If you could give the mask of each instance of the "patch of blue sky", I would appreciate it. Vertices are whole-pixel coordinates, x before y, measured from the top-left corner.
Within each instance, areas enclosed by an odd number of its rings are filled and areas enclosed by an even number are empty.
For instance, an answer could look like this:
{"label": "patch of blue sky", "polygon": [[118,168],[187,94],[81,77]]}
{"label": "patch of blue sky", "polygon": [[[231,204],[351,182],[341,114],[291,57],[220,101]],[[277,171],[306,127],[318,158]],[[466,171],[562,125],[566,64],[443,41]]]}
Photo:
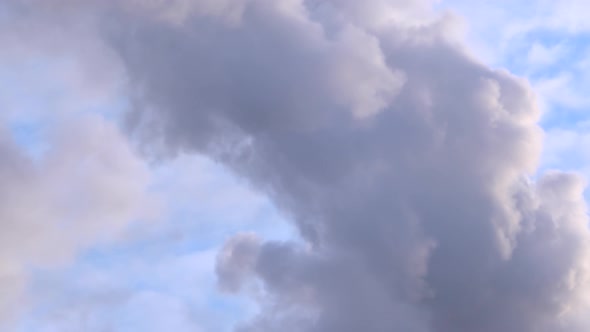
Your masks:
{"label": "patch of blue sky", "polygon": [[40,160],[48,147],[48,136],[51,128],[57,127],[67,113],[69,117],[87,114],[99,114],[105,118],[121,124],[124,111],[128,108],[128,101],[120,94],[116,94],[108,98],[99,98],[89,101],[76,95],[78,91],[72,91],[72,82],[61,73],[66,72],[72,72],[72,60],[62,60],[37,56],[20,59],[4,59],[0,64],[0,120],[7,128],[18,145],[34,160]]}
{"label": "patch of blue sky", "polygon": [[[590,84],[590,68],[588,62],[590,35],[585,33],[569,34],[562,31],[553,31],[546,29],[540,29],[529,33],[513,43],[513,47],[509,48],[505,57],[506,61],[505,66],[514,73],[528,78],[531,82],[537,93],[543,112],[540,124],[545,131],[545,142],[539,172],[551,169],[574,171],[589,174],[590,156],[583,150],[590,142],[587,137],[589,130],[588,122],[590,117],[587,111],[590,106],[590,99],[585,91]],[[536,64],[532,56],[535,50],[540,53],[541,60]]]}
{"label": "patch of blue sky", "polygon": [[[536,89],[541,99],[547,103],[544,118],[542,123],[545,128],[556,124],[565,125],[562,116],[566,119],[573,116],[569,113],[582,111],[590,107],[590,101],[585,90],[590,83],[590,67],[588,61],[590,39],[589,35],[566,36],[561,33],[556,36],[547,37],[544,33],[537,33],[528,40],[521,42],[523,45],[508,50],[506,57],[506,67],[517,74],[528,78]],[[578,120],[579,116],[571,119],[574,121]],[[568,122],[572,124],[576,122]]]}
{"label": "patch of blue sky", "polygon": [[32,157],[38,158],[46,148],[45,139],[45,130],[48,124],[44,119],[37,115],[41,109],[45,109],[51,101],[55,99],[55,92],[49,87],[46,89],[35,89],[34,82],[36,81],[33,72],[40,71],[42,66],[34,62],[21,66],[9,67],[5,64],[0,66],[0,100],[1,118],[6,124],[16,142]]}
{"label": "patch of blue sky", "polygon": [[515,74],[535,77],[554,76],[562,72],[567,66],[579,61],[586,51],[586,36],[572,36],[560,31],[540,31],[536,30],[514,38],[510,42],[505,52],[504,59],[504,65],[512,70]]}
{"label": "patch of blue sky", "polygon": [[9,130],[14,140],[25,152],[30,159],[37,161],[41,159],[48,148],[45,138],[46,133],[42,124],[38,123],[17,123],[9,124]]}
{"label": "patch of blue sky", "polygon": [[[215,286],[214,265],[215,249],[179,255],[172,253],[162,253],[155,257],[136,248],[134,252],[123,254],[107,254],[99,255],[95,252],[92,258],[81,258],[75,264],[60,270],[44,271],[35,275],[32,292],[43,295],[38,298],[48,299],[37,304],[24,324],[22,331],[38,331],[31,328],[32,324],[46,325],[50,322],[64,323],[60,317],[65,313],[77,321],[77,330],[89,323],[80,320],[97,321],[104,326],[110,326],[117,331],[143,331],[142,324],[157,324],[161,316],[149,316],[147,312],[142,312],[146,308],[134,308],[135,315],[143,314],[141,322],[128,321],[129,306],[147,294],[153,294],[177,303],[179,310],[188,311],[195,323],[209,331],[228,331],[234,323],[242,319],[252,305],[243,299],[234,298],[218,292]],[[53,290],[54,294],[42,294],[48,290]],[[100,329],[84,329],[88,331],[103,331]],[[167,322],[173,325],[178,322]]]}
{"label": "patch of blue sky", "polygon": [[[35,327],[53,325],[72,324],[72,330],[97,331],[104,330],[97,327],[89,329],[89,325],[99,324],[117,331],[143,331],[139,324],[131,325],[125,314],[134,302],[146,294],[155,294],[159,297],[172,300],[185,310],[201,314],[200,325],[211,324],[204,319],[208,316],[230,314],[225,312],[217,313],[214,308],[206,308],[207,316],[204,315],[203,298],[216,297],[208,290],[213,289],[210,281],[199,280],[190,266],[177,267],[175,262],[179,260],[178,256],[163,257],[156,259],[143,255],[131,257],[111,257],[108,264],[96,264],[96,262],[79,262],[62,270],[44,271],[35,275],[31,292],[35,292],[39,300],[22,324],[22,331],[38,331]],[[161,318],[159,315],[153,316],[149,313],[145,312],[141,323],[155,324]],[[203,263],[196,260],[190,263],[202,267]],[[141,312],[141,307],[133,310]],[[48,290],[54,290],[49,295]],[[200,317],[196,314],[191,316]]]}
{"label": "patch of blue sky", "polygon": [[578,124],[588,121],[589,117],[588,113],[584,112],[584,110],[574,110],[568,107],[557,105],[552,105],[550,113],[544,115],[541,119],[540,123],[543,128],[548,131],[561,128],[566,128],[575,129]]}
{"label": "patch of blue sky", "polygon": [[[197,155],[181,155],[173,161],[151,166],[154,176],[152,190],[156,193],[160,193],[168,209],[165,222],[152,224],[151,234],[159,234],[178,248],[186,250],[196,250],[218,244],[239,231],[254,231],[272,239],[283,240],[295,240],[295,234],[282,214],[264,194],[256,191],[248,184],[224,167],[205,157]],[[195,243],[195,237],[199,239]]]}
{"label": "patch of blue sky", "polygon": [[[20,332],[35,331],[41,325],[57,320],[66,313],[63,324],[82,326],[88,331],[99,331],[98,327],[91,324],[109,324],[117,331],[142,331],[144,322],[158,317],[145,317],[142,322],[126,317],[137,315],[136,301],[138,297],[161,297],[175,303],[179,310],[188,310],[193,320],[206,331],[229,331],[234,324],[255,313],[256,307],[248,300],[218,292],[215,283],[215,256],[220,246],[231,236],[242,231],[253,231],[268,239],[285,240],[296,240],[295,233],[269,199],[260,193],[255,192],[228,170],[203,157],[195,156],[183,156],[176,160],[153,166],[154,182],[152,190],[162,194],[169,207],[163,220],[151,222],[138,221],[131,226],[120,240],[92,247],[80,255],[73,264],[53,269],[36,269],[32,275],[31,293],[36,294],[54,290],[45,296],[36,296],[42,300],[24,318]],[[185,315],[172,316],[182,321]]]}
{"label": "patch of blue sky", "polygon": [[[21,118],[29,118],[33,116],[39,116],[46,113],[55,112],[59,107],[59,103],[68,92],[62,81],[63,79],[59,73],[60,65],[51,59],[40,57],[31,57],[19,60],[3,60],[0,66],[0,97],[2,101],[2,107],[5,111],[4,114],[8,114],[12,117]],[[48,118],[43,117],[44,121]]]}

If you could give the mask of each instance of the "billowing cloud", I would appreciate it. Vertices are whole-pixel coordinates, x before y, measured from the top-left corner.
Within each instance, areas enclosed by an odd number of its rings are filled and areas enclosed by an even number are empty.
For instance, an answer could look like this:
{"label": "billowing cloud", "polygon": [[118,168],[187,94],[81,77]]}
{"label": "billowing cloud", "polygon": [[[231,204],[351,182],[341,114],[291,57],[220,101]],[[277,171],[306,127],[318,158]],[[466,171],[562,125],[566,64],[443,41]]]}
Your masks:
{"label": "billowing cloud", "polygon": [[252,235],[241,235],[229,241],[219,255],[219,282],[224,289],[254,296],[260,302],[261,314],[237,328],[241,331],[417,331],[432,332],[557,331],[580,332],[588,330],[590,238],[583,194],[584,182],[572,174],[553,172],[532,180],[541,148],[541,132],[533,93],[527,83],[504,71],[490,69],[471,57],[456,38],[457,19],[449,15],[436,16],[427,2],[366,1],[361,8],[353,1],[247,0],[241,1],[176,1],[165,11],[157,10],[159,2],[141,1],[95,4],[98,22],[103,11],[109,14],[98,26],[108,50],[117,54],[127,76],[136,107],[128,120],[147,146],[158,146],[168,153],[187,152],[205,153],[225,164],[269,195],[299,228],[304,243],[267,242]]}

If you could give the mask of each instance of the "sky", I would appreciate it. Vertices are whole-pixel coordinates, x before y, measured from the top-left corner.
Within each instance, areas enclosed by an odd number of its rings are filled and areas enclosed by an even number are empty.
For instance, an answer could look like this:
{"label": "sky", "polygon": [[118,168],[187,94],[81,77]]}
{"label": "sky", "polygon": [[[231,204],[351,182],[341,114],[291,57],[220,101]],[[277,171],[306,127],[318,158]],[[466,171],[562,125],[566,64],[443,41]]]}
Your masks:
{"label": "sky", "polygon": [[590,103],[586,91],[590,84],[588,1],[346,0],[79,0],[8,0],[0,3],[0,262],[0,330],[12,332],[122,331],[318,332],[389,331],[443,332],[586,332],[590,327],[590,235],[586,184],[590,174]]}

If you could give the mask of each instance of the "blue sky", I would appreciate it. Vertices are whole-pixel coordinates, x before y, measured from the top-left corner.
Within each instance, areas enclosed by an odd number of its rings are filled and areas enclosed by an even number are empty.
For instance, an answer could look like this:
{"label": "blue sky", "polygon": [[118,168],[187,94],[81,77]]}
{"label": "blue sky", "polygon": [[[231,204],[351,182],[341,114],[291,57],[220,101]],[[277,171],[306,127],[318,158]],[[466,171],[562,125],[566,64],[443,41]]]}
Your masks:
{"label": "blue sky", "polygon": [[[116,239],[96,239],[92,245],[80,249],[78,254],[50,266],[30,266],[27,290],[36,296],[18,323],[17,332],[83,331],[230,331],[234,324],[254,314],[257,309],[252,301],[217,291],[215,276],[215,261],[217,252],[226,239],[239,232],[254,232],[267,239],[297,240],[297,236],[278,209],[249,183],[205,157],[182,154],[166,161],[147,161],[135,154],[131,158],[145,167],[147,175],[141,184],[149,197],[149,213],[134,213]],[[541,123],[546,132],[540,169],[574,170],[590,176],[590,118],[586,110],[590,105],[586,90],[590,83],[590,24],[573,24],[577,12],[584,13],[585,3],[573,1],[559,2],[561,10],[556,10],[553,2],[538,0],[533,12],[529,1],[497,1],[485,3],[474,1],[449,0],[438,3],[439,8],[448,8],[462,17],[467,44],[478,58],[495,68],[504,68],[528,79],[537,93],[543,113]],[[85,82],[76,75],[75,64],[59,55],[42,56],[37,54],[26,58],[12,57],[0,58],[0,121],[6,124],[17,143],[33,160],[43,160],[55,141],[52,133],[66,121],[75,127],[89,119],[100,119],[117,132],[116,137],[124,136],[122,115],[131,105],[118,86],[97,95],[82,92]],[[131,149],[137,148],[133,142],[117,142]]]}

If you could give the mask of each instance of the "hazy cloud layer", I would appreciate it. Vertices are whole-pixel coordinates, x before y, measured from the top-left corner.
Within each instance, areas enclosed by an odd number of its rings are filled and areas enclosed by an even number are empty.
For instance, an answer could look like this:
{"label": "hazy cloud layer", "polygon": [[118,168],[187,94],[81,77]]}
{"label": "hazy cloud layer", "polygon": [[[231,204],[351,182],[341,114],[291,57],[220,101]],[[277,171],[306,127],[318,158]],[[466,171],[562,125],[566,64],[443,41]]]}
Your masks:
{"label": "hazy cloud layer", "polygon": [[[452,15],[436,16],[425,2],[408,5],[406,1],[365,1],[361,8],[356,1],[251,0],[235,1],[175,1],[163,10],[158,1],[87,2],[76,9],[82,14],[97,13],[90,22],[125,70],[136,107],[128,121],[147,146],[168,153],[183,151],[205,153],[224,163],[268,194],[298,226],[305,243],[266,242],[249,233],[229,240],[219,257],[218,272],[222,289],[247,294],[259,300],[262,312],[238,331],[307,331],[312,332],[361,331],[492,332],[501,331],[546,332],[560,331],[577,332],[587,331],[590,251],[583,180],[573,175],[555,172],[531,180],[541,148],[541,131],[536,124],[538,113],[529,85],[506,72],[489,69],[468,55],[456,38],[458,23]],[[60,13],[49,7],[34,7],[48,19]]]}

